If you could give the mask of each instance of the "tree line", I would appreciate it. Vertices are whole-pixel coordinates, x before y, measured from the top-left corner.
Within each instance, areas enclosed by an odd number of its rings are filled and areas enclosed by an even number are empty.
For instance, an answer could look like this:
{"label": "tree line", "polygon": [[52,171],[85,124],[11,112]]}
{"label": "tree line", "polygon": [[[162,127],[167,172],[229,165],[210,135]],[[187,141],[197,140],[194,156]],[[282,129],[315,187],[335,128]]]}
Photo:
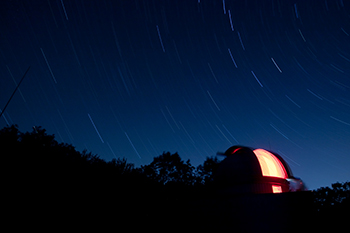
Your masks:
{"label": "tree line", "polygon": [[75,190],[96,186],[105,189],[119,189],[121,193],[126,193],[130,190],[142,189],[147,186],[147,190],[155,189],[156,190],[163,188],[170,189],[177,187],[209,187],[213,180],[213,175],[220,161],[215,157],[207,157],[203,164],[194,167],[189,160],[185,161],[177,153],[163,152],[161,155],[154,157],[151,163],[140,167],[136,167],[125,158],[115,158],[110,161],[106,161],[102,159],[97,155],[85,150],[81,152],[77,151],[74,146],[66,143],[60,143],[55,140],[55,136],[47,134],[46,130],[41,127],[33,127],[32,131],[23,133],[19,130],[17,125],[7,126],[0,130],[0,141],[3,166],[13,174],[11,178],[25,185],[45,187],[55,186],[56,187],[69,187]]}
{"label": "tree line", "polygon": [[[213,177],[220,161],[215,157],[207,157],[204,162],[196,167],[191,164],[189,160],[183,160],[178,153],[163,152],[160,156],[155,156],[150,164],[136,167],[124,158],[119,158],[108,161],[103,160],[98,155],[85,151],[79,152],[70,144],[57,142],[54,135],[50,135],[41,127],[34,127],[31,132],[20,132],[17,125],[10,125],[0,130],[0,144],[2,160],[2,170],[6,171],[3,185],[6,189],[7,194],[24,205],[36,202],[58,200],[54,202],[58,206],[73,202],[81,208],[86,208],[86,204],[111,202],[110,204],[118,207],[117,209],[127,215],[133,209],[127,204],[118,202],[114,200],[132,200],[132,206],[141,210],[177,208],[176,203],[187,198],[205,198],[205,195],[211,195],[214,185]],[[334,217],[341,218],[340,213],[346,212],[346,208],[349,208],[350,182],[335,183],[330,187],[322,187],[313,191],[313,204],[315,213],[319,215],[319,219]]]}

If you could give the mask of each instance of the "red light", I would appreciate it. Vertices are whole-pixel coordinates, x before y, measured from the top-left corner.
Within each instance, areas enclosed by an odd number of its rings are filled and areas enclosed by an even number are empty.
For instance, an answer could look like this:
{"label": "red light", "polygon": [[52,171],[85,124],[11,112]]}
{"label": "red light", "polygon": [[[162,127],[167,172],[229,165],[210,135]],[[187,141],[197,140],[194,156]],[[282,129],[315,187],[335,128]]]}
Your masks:
{"label": "red light", "polygon": [[231,153],[233,154],[237,152],[239,150],[243,148],[237,148]]}
{"label": "red light", "polygon": [[269,176],[281,178],[286,179],[287,177],[287,173],[283,165],[280,161],[280,160],[276,158],[273,154],[263,149],[256,149],[253,151],[259,161],[263,176]]}
{"label": "red light", "polygon": [[282,187],[278,185],[272,185],[272,189],[273,193],[282,193]]}

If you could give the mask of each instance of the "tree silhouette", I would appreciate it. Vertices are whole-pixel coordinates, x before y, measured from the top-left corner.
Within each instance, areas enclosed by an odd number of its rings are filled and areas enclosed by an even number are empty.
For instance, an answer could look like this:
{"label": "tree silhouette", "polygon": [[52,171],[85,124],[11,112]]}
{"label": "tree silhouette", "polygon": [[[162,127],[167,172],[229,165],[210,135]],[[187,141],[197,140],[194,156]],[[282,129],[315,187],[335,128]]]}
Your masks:
{"label": "tree silhouette", "polygon": [[185,161],[181,159],[178,153],[163,152],[163,154],[154,158],[150,164],[135,168],[133,164],[128,163],[125,158],[119,158],[106,162],[98,156],[86,151],[78,152],[73,145],[62,143],[58,143],[55,139],[55,135],[48,135],[45,129],[41,127],[33,127],[32,131],[24,133],[20,132],[17,125],[11,125],[0,130],[0,145],[2,149],[2,153],[3,161],[8,160],[5,164],[10,165],[17,176],[21,176],[23,180],[31,180],[37,182],[51,183],[59,181],[62,183],[77,183],[82,184],[93,183],[99,183],[112,184],[116,182],[120,185],[126,185],[130,179],[136,184],[141,186],[158,184],[170,186],[171,185],[183,185],[188,186],[199,185],[209,185],[212,181],[213,174],[219,162],[216,157],[209,157],[200,165],[196,168],[190,164],[190,160]]}
{"label": "tree silhouette", "polygon": [[[208,215],[213,212],[205,203],[216,203],[216,199],[211,202],[205,202],[215,198],[215,186],[212,180],[220,161],[215,157],[207,157],[205,161],[196,168],[190,164],[190,160],[183,161],[177,153],[166,152],[154,158],[150,164],[136,168],[124,158],[113,159],[107,162],[96,155],[86,151],[79,152],[72,145],[56,142],[54,135],[48,135],[45,129],[35,126],[31,132],[22,133],[18,130],[18,126],[12,125],[0,129],[1,167],[5,174],[2,189],[3,199],[11,204],[8,212],[21,212],[26,217],[30,216],[41,220],[51,218],[56,213],[64,212],[65,219],[68,215],[76,220],[78,215],[86,219],[96,221],[96,216],[105,213],[112,216],[111,221],[118,219],[123,223],[138,216],[143,222],[139,225],[153,227],[154,219],[158,223],[165,223],[173,227],[174,221],[179,229],[187,229],[189,223],[198,230],[197,226],[201,225],[204,230],[208,230],[208,226],[202,223],[211,221],[212,230],[217,230],[216,221],[223,221],[219,217],[213,222],[216,213]],[[350,182],[335,183],[330,187],[323,187],[312,192],[314,199],[314,216],[315,230],[322,230],[327,227],[331,227],[332,231],[343,230],[343,225],[337,222],[346,222],[348,218],[347,212],[350,207]],[[43,213],[39,217],[32,213]],[[187,223],[183,222],[183,218],[188,219]],[[213,216],[210,221],[207,216]]]}
{"label": "tree silhouette", "polygon": [[172,154],[169,152],[163,152],[163,154],[154,158],[152,162],[148,165],[142,166],[141,168],[144,174],[149,178],[158,182],[163,185],[168,185],[176,183],[186,185],[193,185],[195,182],[194,168],[191,164],[189,159],[185,163],[177,153]]}
{"label": "tree silhouette", "polygon": [[124,180],[132,179],[136,179],[136,175],[140,176],[139,172],[134,171],[134,165],[127,162],[125,158],[121,159],[120,158],[107,162],[97,156],[87,151],[79,152],[71,145],[63,143],[58,143],[55,139],[54,135],[48,135],[45,129],[38,127],[33,127],[33,131],[24,133],[20,132],[17,125],[11,125],[0,130],[0,147],[2,150],[2,160],[7,169],[13,174],[11,178],[20,181],[29,188],[37,187],[46,188],[49,186],[54,187],[69,187],[75,190],[85,187],[98,184],[121,185],[123,179],[123,184],[128,183]]}
{"label": "tree silhouette", "polygon": [[209,185],[213,184],[213,179],[215,172],[218,167],[220,161],[219,161],[217,157],[207,157],[203,164],[198,165],[196,169],[197,177],[197,183],[200,184],[205,185]]}
{"label": "tree silhouette", "polygon": [[350,182],[341,183],[337,182],[332,184],[331,187],[322,187],[313,192],[314,196],[314,203],[317,211],[328,211],[333,208],[335,208],[344,202],[347,202],[350,197]]}
{"label": "tree silhouette", "polygon": [[347,223],[349,216],[348,211],[350,207],[350,182],[341,183],[337,182],[332,184],[331,187],[322,187],[314,191],[313,190],[314,201],[315,215],[314,217],[316,225],[320,231],[326,229],[330,229],[334,232],[344,231],[344,225],[339,223]]}

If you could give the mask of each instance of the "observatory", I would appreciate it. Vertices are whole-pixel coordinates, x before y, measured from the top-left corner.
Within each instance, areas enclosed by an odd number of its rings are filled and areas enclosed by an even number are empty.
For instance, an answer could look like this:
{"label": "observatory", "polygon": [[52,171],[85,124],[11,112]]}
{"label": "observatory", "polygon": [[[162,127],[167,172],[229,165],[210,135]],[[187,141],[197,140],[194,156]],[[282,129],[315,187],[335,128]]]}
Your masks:
{"label": "observatory", "polygon": [[304,190],[303,182],[299,179],[294,177],[291,170],[285,160],[279,154],[263,149],[258,149],[242,146],[232,146],[223,153],[216,153],[225,157],[219,164],[214,174],[214,180],[211,192],[206,197],[198,200],[194,200],[190,204],[192,210],[197,210],[197,214],[191,214],[191,216],[199,216],[199,223],[216,223],[214,231],[237,232],[277,232],[275,233],[284,232],[311,231],[313,226],[310,217],[312,215],[313,195],[311,191],[297,192]]}
{"label": "observatory", "polygon": [[254,149],[242,146],[232,146],[223,153],[217,153],[227,157],[221,162],[214,177],[216,183],[220,189],[220,191],[226,194],[261,193],[280,193],[298,191],[304,190],[303,182],[299,179],[294,177],[291,170],[288,165],[281,156],[276,153],[263,149]]}

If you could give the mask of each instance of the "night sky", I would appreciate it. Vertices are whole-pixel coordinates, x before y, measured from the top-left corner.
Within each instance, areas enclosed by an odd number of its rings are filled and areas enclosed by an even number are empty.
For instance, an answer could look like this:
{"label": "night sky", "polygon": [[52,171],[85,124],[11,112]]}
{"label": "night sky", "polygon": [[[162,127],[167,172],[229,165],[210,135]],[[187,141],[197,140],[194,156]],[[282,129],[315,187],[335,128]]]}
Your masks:
{"label": "night sky", "polygon": [[0,128],[16,123],[22,132],[31,131],[33,126],[42,126],[60,142],[72,144],[80,151],[86,149],[108,161],[121,156],[137,166],[148,164],[164,151],[177,152],[185,160],[189,159],[194,166],[201,164],[206,158],[237,144],[258,148],[269,149],[280,154],[290,166],[294,175],[304,180],[310,190],[335,183],[349,181],[350,174],[350,0],[340,0],[173,0],[41,0],[15,1],[3,0],[0,4],[0,109],[4,107],[27,68],[31,68],[0,120]]}

